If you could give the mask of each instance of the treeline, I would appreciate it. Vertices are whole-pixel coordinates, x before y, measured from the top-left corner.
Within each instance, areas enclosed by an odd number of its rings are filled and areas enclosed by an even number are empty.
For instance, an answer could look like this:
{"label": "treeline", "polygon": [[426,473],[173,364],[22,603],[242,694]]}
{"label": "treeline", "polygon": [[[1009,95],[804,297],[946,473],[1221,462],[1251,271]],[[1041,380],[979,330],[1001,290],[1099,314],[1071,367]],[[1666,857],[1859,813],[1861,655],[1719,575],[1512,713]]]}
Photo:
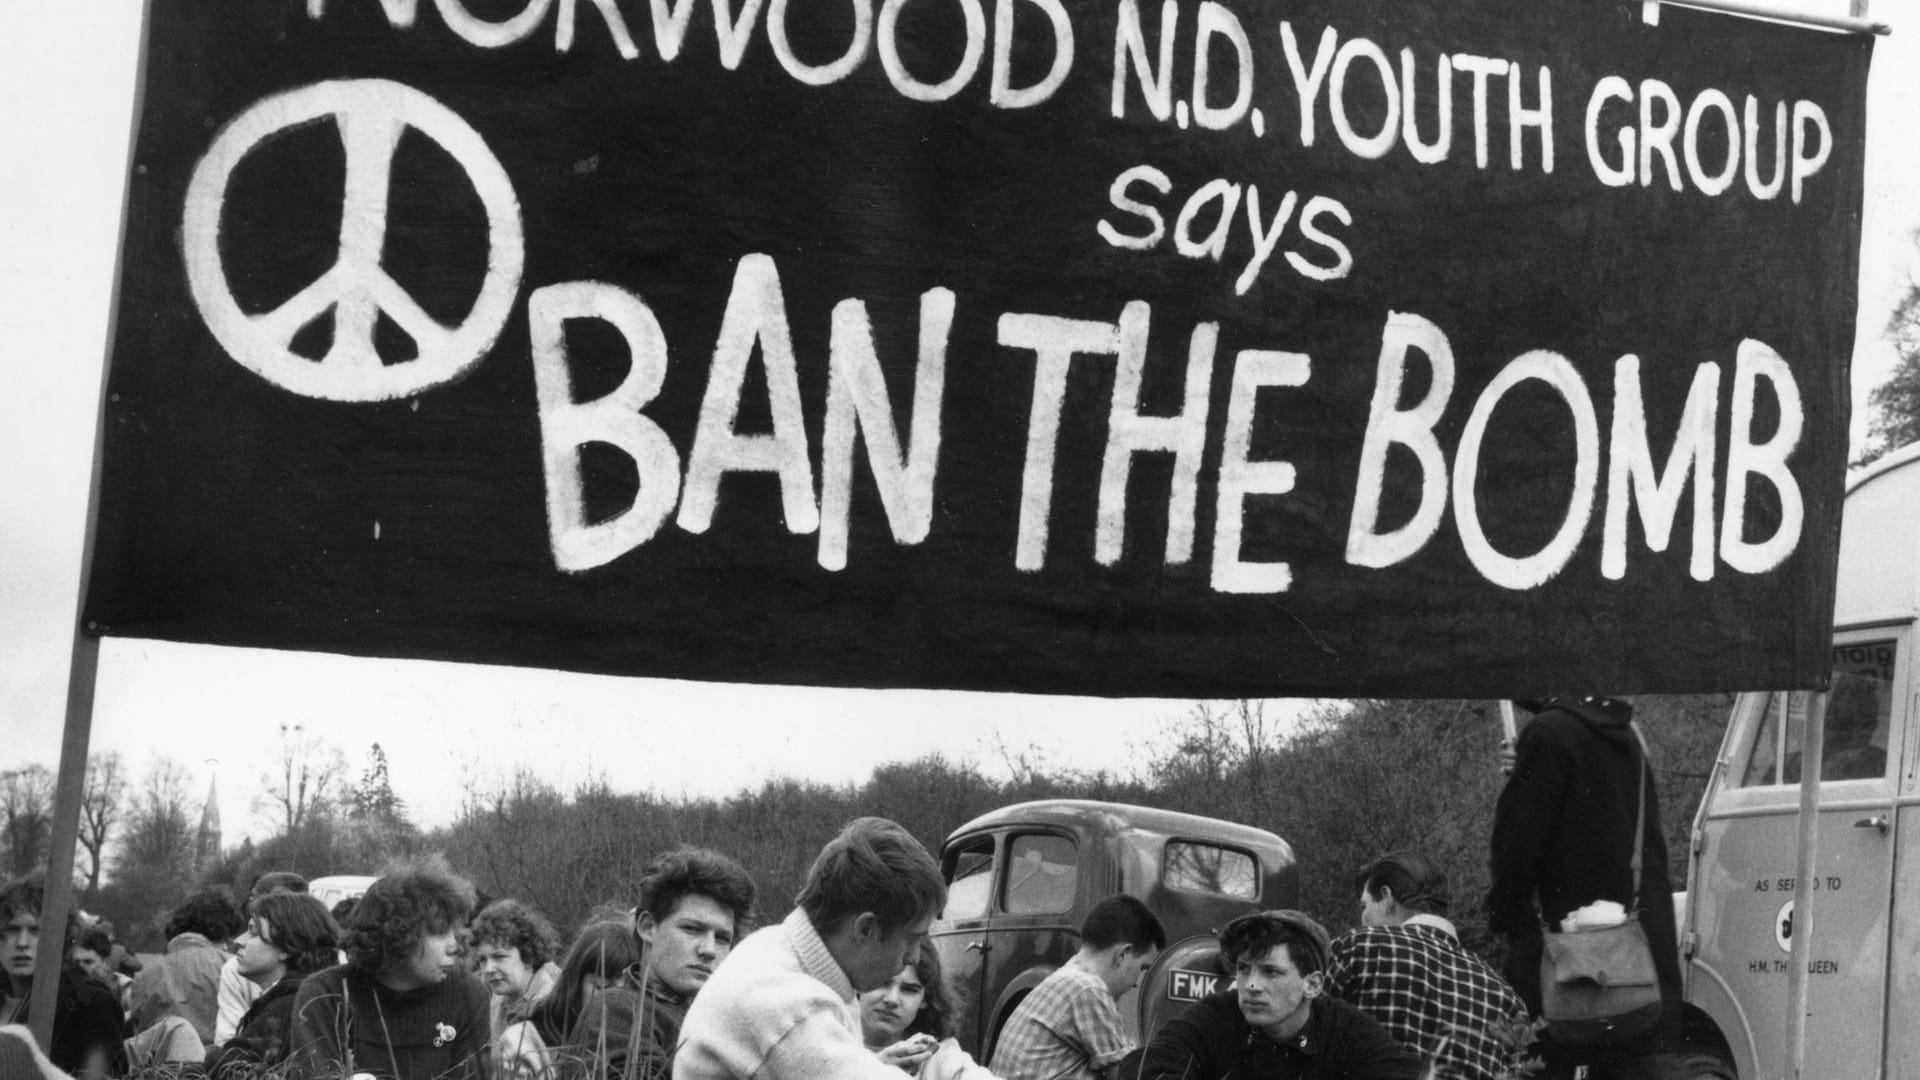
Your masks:
{"label": "treeline", "polygon": [[[711,846],[739,858],[760,883],[760,919],[782,918],[818,849],[848,818],[872,813],[898,820],[935,852],[951,830],[987,810],[1035,798],[1081,798],[1133,803],[1213,816],[1270,829],[1292,845],[1302,875],[1301,906],[1337,929],[1358,917],[1353,872],[1381,852],[1414,847],[1439,860],[1453,876],[1456,921],[1470,943],[1483,947],[1488,832],[1499,788],[1499,710],[1496,702],[1414,700],[1324,703],[1299,714],[1280,703],[1240,702],[1226,707],[1196,706],[1173,718],[1124,774],[1080,770],[1030,751],[1005,753],[1005,775],[988,775],[978,764],[935,755],[879,767],[863,785],[832,785],[780,778],[720,800],[622,792],[599,780],[563,791],[524,771],[489,784],[468,779],[458,819],[429,833],[415,828],[387,781],[385,756],[375,745],[362,772],[351,776],[339,751],[289,728],[273,772],[263,779],[264,805],[281,827],[265,842],[208,853],[201,806],[188,797],[179,768],[158,761],[138,784],[98,782],[106,826],[82,837],[97,847],[82,860],[85,907],[111,918],[130,946],[156,949],[163,913],[195,886],[228,885],[242,893],[262,872],[291,869],[307,876],[375,872],[390,860],[437,852],[489,896],[511,896],[535,903],[565,928],[578,924],[597,905],[631,906],[638,871],[657,853],[682,842]],[[1691,819],[1731,707],[1730,695],[1639,699],[1659,779],[1662,817],[1679,878]],[[33,767],[0,774],[1,846],[11,872],[41,860],[50,808],[50,784]],[[49,799],[21,797],[44,786]]]}
{"label": "treeline", "polygon": [[[1125,776],[1066,768],[1029,755],[1011,758],[1010,779],[991,778],[973,763],[934,756],[883,766],[858,787],[776,779],[726,799],[673,799],[615,791],[598,781],[564,793],[523,772],[485,790],[471,789],[458,821],[426,841],[488,894],[529,900],[569,926],[603,902],[630,907],[636,872],[656,853],[680,842],[714,846],[738,858],[760,882],[760,918],[777,920],[789,907],[816,852],[850,816],[876,814],[894,818],[935,851],[957,826],[990,809],[1029,799],[1070,797],[1128,802],[1213,816],[1267,828],[1291,843],[1301,870],[1301,906],[1336,927],[1351,925],[1358,915],[1352,875],[1365,861],[1390,850],[1416,847],[1441,861],[1453,875],[1456,920],[1472,943],[1483,946],[1488,832],[1500,787],[1498,707],[1493,701],[1361,701],[1321,705],[1297,721],[1258,701],[1199,708],[1170,721],[1160,741]],[[1659,776],[1663,822],[1677,860],[1732,704],[1730,695],[1642,699],[1641,710]]]}
{"label": "treeline", "polygon": [[[429,850],[389,784],[385,753],[374,743],[361,773],[351,774],[341,751],[296,725],[285,725],[271,768],[260,777],[256,810],[271,815],[280,828],[265,842],[225,846],[211,788],[204,797],[194,788],[185,765],[157,755],[136,774],[115,752],[90,755],[86,766],[75,860],[75,891],[80,908],[111,921],[120,939],[132,948],[152,951],[164,946],[160,928],[166,913],[197,887],[229,886],[242,895],[254,879],[273,869],[294,869],[310,877],[357,872]],[[9,879],[45,869],[51,838],[55,776],[46,765],[30,764],[0,772],[0,878]]]}

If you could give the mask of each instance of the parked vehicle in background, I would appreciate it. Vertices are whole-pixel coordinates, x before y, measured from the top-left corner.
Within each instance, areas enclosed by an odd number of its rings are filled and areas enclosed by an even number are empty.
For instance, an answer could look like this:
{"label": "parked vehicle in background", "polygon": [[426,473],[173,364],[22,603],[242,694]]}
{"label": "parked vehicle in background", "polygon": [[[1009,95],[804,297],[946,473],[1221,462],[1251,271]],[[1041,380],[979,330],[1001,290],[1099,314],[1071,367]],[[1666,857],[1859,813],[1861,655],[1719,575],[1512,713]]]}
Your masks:
{"label": "parked vehicle in background", "polygon": [[[1823,1076],[1856,1078],[1920,1079],[1920,954],[1920,730],[1915,730],[1920,684],[1913,662],[1920,605],[1920,445],[1890,455],[1850,479],[1842,520],[1833,651],[1833,677],[1824,724],[1811,900],[1805,1062]],[[1796,921],[1802,736],[1811,694],[1797,691],[1744,694],[1739,698],[1693,828],[1689,880],[1680,923],[1690,1032],[1702,1050],[1721,1055],[1734,1072],[1697,1068],[1698,1076],[1791,1077],[1789,976]]]}
{"label": "parked vehicle in background", "polygon": [[959,1042],[979,1060],[988,1061],[1001,1027],[1028,992],[1079,949],[1079,928],[1092,904],[1115,893],[1133,894],[1147,904],[1167,930],[1168,947],[1138,988],[1118,1000],[1133,1035],[1149,1034],[1178,1011],[1213,989],[1220,974],[1217,933],[1231,918],[1249,911],[1297,905],[1299,882],[1292,850],[1282,838],[1266,830],[1185,813],[1086,800],[1049,800],[1018,804],[982,815],[953,832],[942,848],[942,866],[949,890],[947,908],[931,930],[956,1006]]}
{"label": "parked vehicle in background", "polygon": [[362,897],[377,877],[368,875],[336,875],[313,879],[308,884],[308,891],[330,909],[341,900]]}

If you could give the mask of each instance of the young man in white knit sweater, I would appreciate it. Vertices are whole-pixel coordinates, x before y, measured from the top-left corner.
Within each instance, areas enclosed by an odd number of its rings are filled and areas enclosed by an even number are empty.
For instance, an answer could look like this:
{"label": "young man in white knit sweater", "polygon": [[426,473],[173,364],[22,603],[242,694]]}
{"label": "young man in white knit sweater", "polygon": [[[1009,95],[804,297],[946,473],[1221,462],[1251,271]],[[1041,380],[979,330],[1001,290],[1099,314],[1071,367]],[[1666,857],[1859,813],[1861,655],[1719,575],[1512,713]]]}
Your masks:
{"label": "young man in white knit sweater", "polygon": [[[917,840],[896,823],[878,817],[851,821],[820,853],[787,919],[750,935],[716,971],[688,1011],[674,1065],[673,1080],[814,1080],[823,1076],[853,1080],[901,1080],[900,1069],[884,1063],[865,1047],[859,1019],[858,994],[886,984],[915,953],[945,901],[946,890],[937,864]],[[991,1076],[948,1039],[920,1068],[921,1080],[988,1080]]]}

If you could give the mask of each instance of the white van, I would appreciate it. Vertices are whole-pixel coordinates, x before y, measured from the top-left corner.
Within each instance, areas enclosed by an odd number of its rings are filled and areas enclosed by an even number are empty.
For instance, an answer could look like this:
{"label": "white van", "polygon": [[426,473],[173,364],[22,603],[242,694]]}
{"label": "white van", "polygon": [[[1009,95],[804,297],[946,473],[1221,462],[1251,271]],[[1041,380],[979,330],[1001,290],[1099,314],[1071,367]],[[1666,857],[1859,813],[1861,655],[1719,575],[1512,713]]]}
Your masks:
{"label": "white van", "polygon": [[[1833,677],[1825,717],[1810,884],[1813,926],[1805,959],[1808,1007],[1804,1057],[1808,1074],[1851,1080],[1920,1080],[1920,781],[1915,780],[1920,739],[1913,658],[1920,605],[1920,445],[1891,454],[1851,478],[1844,507],[1836,595]],[[1724,1057],[1720,1071],[1701,1063],[1698,1076],[1735,1075],[1744,1080],[1794,1075],[1789,979],[1798,893],[1796,882],[1800,845],[1801,745],[1811,694],[1777,692],[1741,694],[1695,820],[1680,931],[1691,1033]]]}
{"label": "white van", "polygon": [[308,884],[309,894],[317,898],[330,909],[342,899],[356,899],[363,896],[377,877],[365,875],[333,875],[311,880]]}

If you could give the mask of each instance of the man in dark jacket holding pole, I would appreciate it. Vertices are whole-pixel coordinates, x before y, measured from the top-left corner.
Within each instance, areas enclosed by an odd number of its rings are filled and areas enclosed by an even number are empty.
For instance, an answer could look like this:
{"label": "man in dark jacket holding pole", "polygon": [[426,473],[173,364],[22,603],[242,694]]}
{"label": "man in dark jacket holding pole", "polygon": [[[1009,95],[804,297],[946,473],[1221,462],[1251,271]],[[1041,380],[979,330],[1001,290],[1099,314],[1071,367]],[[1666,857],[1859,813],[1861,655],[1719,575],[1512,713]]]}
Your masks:
{"label": "man in dark jacket holding pole", "polygon": [[[1577,1054],[1543,1039],[1544,1078],[1571,1077],[1576,1064],[1599,1066],[1590,1077],[1638,1078],[1668,1076],[1677,1063],[1660,1049],[1677,1038],[1682,1014],[1681,984],[1670,878],[1654,783],[1631,725],[1633,706],[1623,699],[1589,695],[1520,703],[1537,714],[1519,733],[1512,773],[1497,803],[1491,845],[1491,887],[1487,905],[1489,929],[1507,938],[1509,950],[1505,974],[1535,1016],[1540,1016],[1543,925],[1557,927],[1569,913],[1597,900],[1611,900],[1630,910],[1636,906],[1653,954],[1664,1009],[1660,1022],[1647,1034],[1618,1048]],[[1638,897],[1633,896],[1634,829],[1643,777],[1646,802],[1642,837],[1644,852]]]}

